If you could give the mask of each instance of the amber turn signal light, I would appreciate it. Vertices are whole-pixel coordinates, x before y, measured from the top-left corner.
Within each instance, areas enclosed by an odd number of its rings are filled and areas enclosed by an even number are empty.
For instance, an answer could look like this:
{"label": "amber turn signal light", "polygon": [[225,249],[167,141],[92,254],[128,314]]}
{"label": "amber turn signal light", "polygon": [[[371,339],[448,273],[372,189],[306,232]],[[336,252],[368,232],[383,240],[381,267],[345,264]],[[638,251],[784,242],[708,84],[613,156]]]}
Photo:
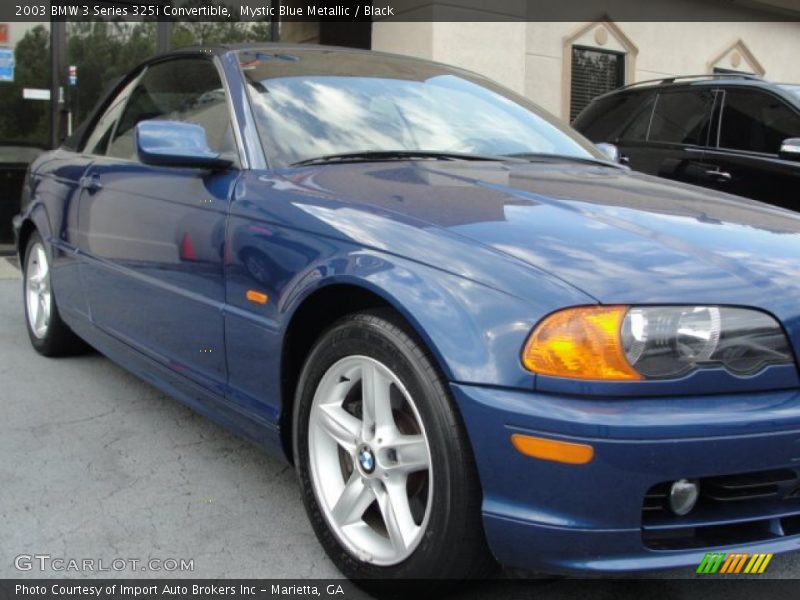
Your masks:
{"label": "amber turn signal light", "polygon": [[591,445],[567,442],[519,434],[512,434],[511,441],[516,450],[522,454],[530,457],[569,464],[587,464],[593,459],[594,449]]}
{"label": "amber turn signal light", "polygon": [[258,304],[266,304],[269,298],[267,294],[252,289],[246,291],[246,298],[251,302]]}
{"label": "amber turn signal light", "polygon": [[644,378],[627,362],[621,339],[621,326],[627,312],[628,306],[590,306],[565,309],[552,314],[539,323],[531,334],[524,348],[522,358],[524,366],[529,370],[538,374],[567,378],[593,380],[640,380]]}

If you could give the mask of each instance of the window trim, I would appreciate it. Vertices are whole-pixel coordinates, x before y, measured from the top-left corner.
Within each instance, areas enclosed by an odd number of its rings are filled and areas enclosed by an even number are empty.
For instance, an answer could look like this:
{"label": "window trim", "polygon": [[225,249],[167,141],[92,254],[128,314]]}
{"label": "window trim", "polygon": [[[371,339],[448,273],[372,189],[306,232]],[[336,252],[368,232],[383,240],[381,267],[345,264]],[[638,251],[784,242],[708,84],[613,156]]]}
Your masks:
{"label": "window trim", "polygon": [[250,170],[250,162],[245,147],[243,136],[243,131],[233,103],[233,97],[231,87],[225,72],[224,66],[220,57],[214,54],[212,61],[217,70],[222,82],[227,104],[230,121],[238,156],[238,160],[234,167],[243,170]]}
{"label": "window trim", "polygon": [[[125,97],[121,97],[131,85],[131,92],[135,87],[141,74],[140,74],[125,83],[119,93],[113,96],[112,99],[100,115],[93,127],[88,128],[86,138],[83,143],[83,148],[80,153],[90,156],[105,156],[108,151],[108,147],[112,140],[116,131],[119,120],[119,116],[124,112],[130,98],[130,92]],[[107,114],[121,104],[120,112],[110,125],[107,131],[108,135],[103,153],[93,152],[87,147],[92,138]],[[102,139],[101,137],[98,144]]]}
{"label": "window trim", "polygon": [[[236,50],[233,55],[235,58],[235,71],[242,90],[242,94],[244,106],[243,108],[246,112],[245,116],[250,122],[256,133],[256,145],[259,149],[259,154],[266,170],[273,170],[273,166],[269,154],[266,149],[260,133],[257,128],[255,111],[248,86],[248,81],[243,69],[240,57],[241,50]],[[245,141],[242,134],[241,144],[243,153],[246,147]],[[235,117],[235,107],[232,108]],[[237,130],[242,131],[244,130],[237,127]]]}
{"label": "window trim", "polygon": [[[93,153],[87,151],[86,145],[100,122],[110,108],[114,106],[114,102],[129,84],[139,78],[146,69],[146,65],[139,65],[135,70],[123,77],[113,89],[109,91],[88,119],[86,127],[82,134],[78,144],[76,144],[76,152],[90,156],[106,156]],[[116,128],[116,120],[112,127]],[[127,106],[127,98],[125,102]]]}
{"label": "window trim", "polygon": [[[135,83],[135,85],[131,92],[125,100],[125,104],[122,109],[112,128],[112,132],[107,144],[105,153],[101,156],[107,159],[114,159],[125,160],[118,157],[109,156],[108,152],[112,142],[116,139],[118,126],[122,117],[126,113],[131,97],[141,81],[142,77],[149,71],[150,65],[146,65],[141,71]],[[131,160],[130,162],[139,162]]]}

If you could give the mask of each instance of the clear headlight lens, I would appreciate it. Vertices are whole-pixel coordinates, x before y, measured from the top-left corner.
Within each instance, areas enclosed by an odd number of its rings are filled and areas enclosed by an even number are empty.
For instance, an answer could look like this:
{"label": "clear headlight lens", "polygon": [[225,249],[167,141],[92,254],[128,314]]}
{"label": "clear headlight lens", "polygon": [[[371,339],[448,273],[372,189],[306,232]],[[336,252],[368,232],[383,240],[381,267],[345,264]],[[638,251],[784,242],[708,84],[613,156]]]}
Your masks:
{"label": "clear headlight lens", "polygon": [[769,364],[790,361],[791,355],[787,339],[776,321],[764,313],[747,309],[707,306],[688,307],[636,307],[629,309],[623,322],[621,339],[626,358],[636,371],[648,378],[677,377],[702,366],[721,366],[733,373],[742,375],[753,374]]}
{"label": "clear headlight lens", "polygon": [[677,378],[702,368],[723,368],[736,375],[752,375],[771,364],[791,363],[793,359],[788,341],[779,324],[770,316],[759,311],[739,308],[712,306],[595,306],[565,309],[547,317],[534,329],[523,351],[523,364],[530,370],[542,374],[580,379],[623,380]]}

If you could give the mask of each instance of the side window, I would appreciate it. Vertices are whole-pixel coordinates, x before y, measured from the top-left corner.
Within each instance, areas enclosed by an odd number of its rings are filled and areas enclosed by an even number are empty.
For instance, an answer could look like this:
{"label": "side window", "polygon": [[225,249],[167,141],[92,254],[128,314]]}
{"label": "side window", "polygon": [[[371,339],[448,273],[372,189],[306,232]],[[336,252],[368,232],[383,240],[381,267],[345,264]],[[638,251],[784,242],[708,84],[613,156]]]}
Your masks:
{"label": "side window", "polygon": [[83,147],[83,152],[92,154],[105,155],[114,125],[122,112],[129,96],[138,79],[138,76],[124,87],[122,91],[113,99],[104,113],[96,123],[93,130],[87,139]]}
{"label": "side window", "polygon": [[722,114],[719,147],[773,154],[778,154],[781,142],[787,138],[800,136],[800,117],[796,114],[778,98],[760,91],[733,89],[726,90]]}
{"label": "side window", "polygon": [[638,107],[637,109],[628,120],[619,136],[619,140],[630,141],[643,141],[647,139],[648,130],[649,130],[653,114],[653,110],[655,105],[655,96],[651,98]]}
{"label": "side window", "polygon": [[640,141],[645,140],[653,105],[653,98],[641,93],[620,93],[597,101],[585,111],[581,115],[573,124],[578,130],[595,143],[606,142],[616,143],[621,140]]}
{"label": "side window", "polygon": [[136,125],[143,120],[168,120],[192,122],[204,126],[210,148],[217,152],[235,157],[236,151],[224,87],[216,69],[210,61],[204,59],[184,58],[156,64],[148,68],[134,89],[116,128],[108,152],[110,156],[131,160],[137,160],[134,135]]}
{"label": "side window", "polygon": [[707,144],[709,131],[710,113],[713,107],[714,97],[711,92],[702,90],[690,90],[660,94],[657,98],[655,108],[649,130],[648,141],[657,142],[703,146]]}

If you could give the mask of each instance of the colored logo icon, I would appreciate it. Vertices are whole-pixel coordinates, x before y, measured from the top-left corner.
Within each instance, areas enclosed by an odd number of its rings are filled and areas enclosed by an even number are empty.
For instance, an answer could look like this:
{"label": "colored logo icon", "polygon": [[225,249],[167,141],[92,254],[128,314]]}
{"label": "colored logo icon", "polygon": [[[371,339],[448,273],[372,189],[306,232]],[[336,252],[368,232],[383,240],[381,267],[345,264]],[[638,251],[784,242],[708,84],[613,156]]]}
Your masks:
{"label": "colored logo icon", "polygon": [[707,553],[696,570],[698,574],[760,574],[764,573],[773,556],[773,553],[757,553],[753,554],[743,553]]}

